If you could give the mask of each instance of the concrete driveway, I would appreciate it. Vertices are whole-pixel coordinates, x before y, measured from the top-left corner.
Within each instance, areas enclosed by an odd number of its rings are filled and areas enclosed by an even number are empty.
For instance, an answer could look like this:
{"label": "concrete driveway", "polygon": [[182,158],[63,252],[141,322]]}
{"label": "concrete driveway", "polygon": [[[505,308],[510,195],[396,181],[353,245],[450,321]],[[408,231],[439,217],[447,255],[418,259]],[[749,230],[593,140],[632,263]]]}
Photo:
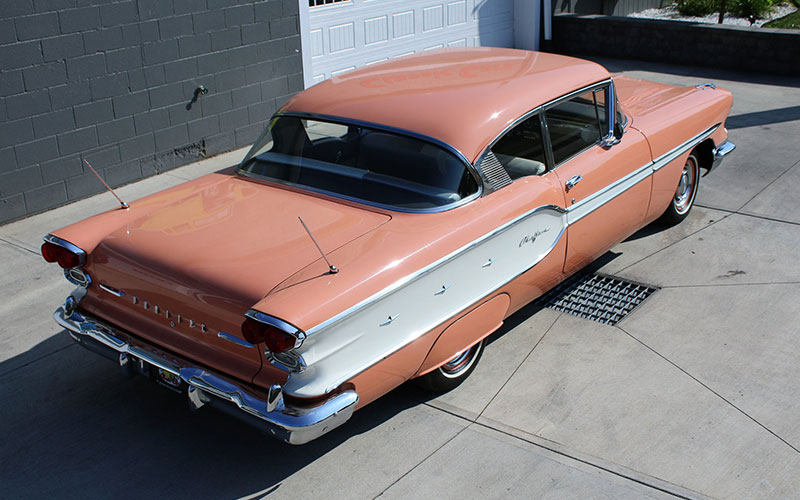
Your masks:
{"label": "concrete driveway", "polygon": [[[673,229],[646,228],[604,256],[600,271],[662,287],[618,326],[607,326],[532,305],[514,315],[493,338],[473,375],[455,391],[433,398],[407,385],[356,413],[346,426],[308,445],[294,448],[265,438],[256,431],[214,412],[189,413],[184,400],[141,379],[125,380],[114,365],[78,347],[52,322],[51,313],[71,289],[55,266],[46,264],[37,253],[43,235],[54,228],[115,206],[108,193],[0,228],[0,319],[0,498],[72,497],[211,498],[255,497],[288,498],[473,498],[670,498],[800,498],[800,193],[800,83],[781,78],[623,61],[603,61],[612,71],[682,85],[712,81],[733,91],[736,100],[728,128],[738,148],[715,174],[702,179],[698,204],[687,221]],[[234,152],[119,189],[121,196],[132,199],[234,163],[243,152]]]}

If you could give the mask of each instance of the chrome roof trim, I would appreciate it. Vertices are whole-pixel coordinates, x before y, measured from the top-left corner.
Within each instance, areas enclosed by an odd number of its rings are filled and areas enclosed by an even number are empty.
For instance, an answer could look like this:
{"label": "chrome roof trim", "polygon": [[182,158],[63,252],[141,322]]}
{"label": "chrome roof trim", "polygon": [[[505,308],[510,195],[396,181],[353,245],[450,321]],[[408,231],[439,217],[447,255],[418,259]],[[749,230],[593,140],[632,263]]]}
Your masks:
{"label": "chrome roof trim", "polygon": [[[321,330],[331,326],[348,316],[390,294],[400,288],[418,279],[455,258],[462,253],[478,245],[484,241],[507,230],[515,224],[537,212],[547,209],[566,214],[566,210],[556,205],[542,205],[526,212],[500,226],[423,268],[400,279],[378,292],[334,316],[308,329],[305,333],[310,336]],[[563,233],[563,228],[562,232],[556,240],[556,244]]]}

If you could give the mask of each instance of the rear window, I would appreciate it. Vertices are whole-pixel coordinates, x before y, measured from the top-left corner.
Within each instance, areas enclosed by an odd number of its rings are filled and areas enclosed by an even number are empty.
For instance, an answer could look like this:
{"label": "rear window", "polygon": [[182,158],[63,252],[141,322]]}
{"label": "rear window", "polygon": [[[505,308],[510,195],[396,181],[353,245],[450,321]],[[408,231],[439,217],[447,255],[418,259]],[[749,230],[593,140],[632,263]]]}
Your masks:
{"label": "rear window", "polygon": [[478,192],[477,183],[462,161],[449,151],[435,144],[416,138],[352,124],[307,119],[294,116],[280,116],[273,119],[267,129],[255,143],[242,162],[239,172],[268,180],[308,188],[313,190],[402,209],[430,209],[454,204]]}

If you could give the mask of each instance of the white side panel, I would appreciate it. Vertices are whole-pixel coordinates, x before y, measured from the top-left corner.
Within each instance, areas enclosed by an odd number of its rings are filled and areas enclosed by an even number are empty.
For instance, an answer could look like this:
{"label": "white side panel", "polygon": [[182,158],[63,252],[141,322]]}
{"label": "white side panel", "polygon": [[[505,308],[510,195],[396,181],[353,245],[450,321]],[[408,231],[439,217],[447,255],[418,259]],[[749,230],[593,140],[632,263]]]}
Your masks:
{"label": "white side panel", "polygon": [[340,316],[309,330],[307,339],[299,350],[308,366],[306,371],[291,376],[285,390],[297,396],[316,396],[326,392],[406,345],[528,270],[547,256],[561,237],[567,224],[566,213],[551,207],[540,207],[433,264],[419,274],[402,281]]}
{"label": "white side panel", "polygon": [[305,1],[299,0],[302,13],[301,18],[307,21],[307,27],[301,26],[302,32],[305,79],[307,86],[353,68],[361,67],[374,62],[434,48],[449,46],[472,46],[476,45],[510,47],[514,44],[514,0],[355,0],[310,9]]}

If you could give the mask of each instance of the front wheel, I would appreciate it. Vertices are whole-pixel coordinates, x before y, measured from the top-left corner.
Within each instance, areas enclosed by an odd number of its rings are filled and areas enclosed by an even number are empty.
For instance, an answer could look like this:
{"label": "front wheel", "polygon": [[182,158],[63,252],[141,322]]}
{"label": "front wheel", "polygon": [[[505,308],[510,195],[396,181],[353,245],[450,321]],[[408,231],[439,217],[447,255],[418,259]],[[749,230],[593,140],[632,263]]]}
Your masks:
{"label": "front wheel", "polygon": [[687,217],[693,206],[697,194],[700,175],[700,170],[699,163],[693,151],[687,158],[672,201],[660,219],[666,225],[675,225],[681,222]]}
{"label": "front wheel", "polygon": [[422,387],[433,392],[445,392],[455,388],[463,382],[474,369],[482,354],[483,350],[483,339],[476,344],[469,348],[459,353],[446,363],[435,370],[417,379],[417,383]]}

